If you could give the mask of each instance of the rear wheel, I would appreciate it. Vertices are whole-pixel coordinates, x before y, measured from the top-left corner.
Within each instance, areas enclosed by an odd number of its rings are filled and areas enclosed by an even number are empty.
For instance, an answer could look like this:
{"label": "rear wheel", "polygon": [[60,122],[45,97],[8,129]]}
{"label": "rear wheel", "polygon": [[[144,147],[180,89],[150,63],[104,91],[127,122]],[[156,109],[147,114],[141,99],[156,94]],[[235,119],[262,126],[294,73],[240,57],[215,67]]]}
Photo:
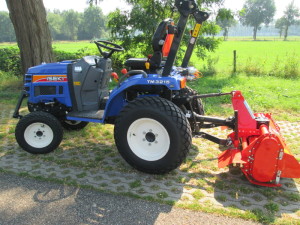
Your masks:
{"label": "rear wheel", "polygon": [[[187,113],[187,111],[192,111],[200,115],[204,115],[205,114],[204,107],[202,100],[199,98],[194,98],[196,99],[192,99],[191,104],[187,103],[181,106],[182,111],[185,113]],[[187,87],[180,90],[181,94],[187,97],[194,96],[198,94],[196,91],[191,88],[187,86]],[[199,131],[201,127],[201,123],[197,125],[195,125],[195,122],[192,116],[188,120],[190,124],[191,128],[193,132],[197,132]]]}
{"label": "rear wheel", "polygon": [[16,139],[19,145],[26,151],[35,154],[43,154],[48,153],[56,149],[59,145],[62,140],[63,135],[63,131],[60,122],[52,115],[48,113],[42,112],[32,112],[21,119],[18,123],[16,127],[15,134]]}
{"label": "rear wheel", "polygon": [[158,97],[147,97],[142,99],[137,99],[125,106],[116,121],[114,130],[115,140],[118,150],[124,159],[132,166],[140,171],[155,174],[161,174],[166,173],[178,167],[185,158],[189,150],[191,143],[191,132],[189,124],[184,114],[176,105],[169,101]]}
{"label": "rear wheel", "polygon": [[[204,110],[204,106],[201,99],[199,98],[197,98],[192,100],[191,105],[194,112],[200,115],[204,115],[205,111]],[[182,94],[184,95],[191,96],[198,95],[197,91],[196,91],[191,88],[187,86],[186,87],[186,88],[181,89]],[[189,110],[191,110],[191,108],[189,104],[185,104],[185,107]]]}

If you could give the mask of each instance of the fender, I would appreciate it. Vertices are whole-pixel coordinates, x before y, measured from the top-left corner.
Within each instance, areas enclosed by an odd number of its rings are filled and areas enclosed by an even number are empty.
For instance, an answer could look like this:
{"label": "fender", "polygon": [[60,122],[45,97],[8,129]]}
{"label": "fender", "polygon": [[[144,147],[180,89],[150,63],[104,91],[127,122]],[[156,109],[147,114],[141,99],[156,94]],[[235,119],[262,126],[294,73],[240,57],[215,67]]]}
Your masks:
{"label": "fender", "polygon": [[115,88],[111,93],[105,109],[104,119],[108,117],[115,116],[117,116],[125,105],[127,104],[125,96],[125,91],[129,88],[135,86],[140,86],[141,90],[145,90],[145,87],[149,87],[149,85],[158,86],[164,86],[173,91],[180,90],[180,81],[186,78],[179,75],[170,77],[159,77],[158,75],[154,74],[149,74],[147,78],[142,78],[144,77],[140,74],[134,76],[130,77]]}

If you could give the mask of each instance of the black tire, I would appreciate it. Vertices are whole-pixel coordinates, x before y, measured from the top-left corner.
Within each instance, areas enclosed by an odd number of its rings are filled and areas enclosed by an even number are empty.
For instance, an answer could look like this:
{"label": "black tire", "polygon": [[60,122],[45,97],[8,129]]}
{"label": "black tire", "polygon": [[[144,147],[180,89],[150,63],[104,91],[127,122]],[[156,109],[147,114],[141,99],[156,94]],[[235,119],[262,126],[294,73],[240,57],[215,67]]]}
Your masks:
{"label": "black tire", "polygon": [[50,152],[54,150],[58,147],[62,140],[63,136],[63,130],[61,125],[57,118],[50,114],[45,112],[32,112],[22,118],[18,123],[15,130],[15,136],[18,143],[24,150],[30,153],[35,154],[45,154]]}
{"label": "black tire", "polygon": [[[193,111],[200,115],[205,115],[204,106],[201,99],[199,98],[192,100],[192,105]],[[190,96],[198,95],[197,91],[196,91],[191,88],[187,86],[186,87],[186,88],[181,89],[181,93],[185,95]],[[187,105],[184,105],[187,110],[191,110],[189,104],[185,104]]]}
{"label": "black tire", "polygon": [[[192,106],[193,113],[194,112],[200,115],[204,115],[205,114],[204,107],[202,100],[199,98],[197,98],[192,100],[191,105],[189,103],[185,104],[180,107],[182,111],[183,111],[186,115],[187,111],[191,111],[191,106]],[[186,86],[187,87],[180,90],[181,94],[181,95],[188,96],[193,96],[198,95],[198,93],[190,87]],[[201,123],[200,122],[199,126],[195,126],[194,120],[191,116],[188,120],[190,124],[191,128],[193,132],[199,132],[201,127]]]}
{"label": "black tire", "polygon": [[88,122],[82,121],[67,120],[63,120],[62,122],[61,120],[61,124],[65,129],[70,130],[80,130],[84,128],[88,125]]}
{"label": "black tire", "polygon": [[[117,148],[123,158],[133,167],[140,171],[152,174],[164,174],[178,167],[185,160],[190,148],[192,139],[190,126],[183,112],[173,103],[165,99],[157,97],[145,97],[147,98],[136,99],[124,107],[116,121],[114,131],[114,135]],[[137,131],[135,133],[135,126]]]}

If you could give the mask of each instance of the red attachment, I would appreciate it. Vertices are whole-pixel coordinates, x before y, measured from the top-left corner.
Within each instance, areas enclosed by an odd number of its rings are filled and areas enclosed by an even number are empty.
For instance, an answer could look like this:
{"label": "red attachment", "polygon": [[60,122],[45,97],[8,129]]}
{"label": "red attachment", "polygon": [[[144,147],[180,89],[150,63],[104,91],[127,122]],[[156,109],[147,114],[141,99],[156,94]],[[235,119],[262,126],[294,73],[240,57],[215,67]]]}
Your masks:
{"label": "red attachment", "polygon": [[227,166],[227,165],[240,163],[241,164],[247,163],[246,162],[242,160],[242,155],[240,150],[238,149],[232,148],[234,149],[229,149],[221,153],[218,158],[219,162],[219,165],[218,163],[219,168],[223,168]]}
{"label": "red attachment", "polygon": [[281,177],[290,178],[300,178],[300,164],[291,153],[286,144],[280,132],[280,128],[271,117],[271,114],[254,114],[243,97],[240,91],[234,91],[232,94],[232,102],[234,110],[238,110],[238,129],[231,133],[228,137],[233,141],[235,148],[230,148],[219,155],[219,167],[222,168],[231,164],[241,164],[241,169],[249,181],[254,184],[271,187],[278,186],[282,186],[279,183]]}
{"label": "red attachment", "polygon": [[248,136],[249,132],[253,132],[258,133],[258,130],[256,129],[257,125],[255,118],[243,96],[242,95],[241,91],[236,91],[232,92],[232,103],[234,110],[237,110],[239,119],[238,124],[239,132],[239,136]]}
{"label": "red attachment", "polygon": [[114,81],[118,82],[119,80],[118,74],[116,72],[112,72],[111,75],[113,77]]}
{"label": "red attachment", "polygon": [[128,73],[127,69],[125,68],[124,67],[121,71],[121,73],[125,75],[126,74]]}
{"label": "red attachment", "polygon": [[163,46],[162,51],[163,57],[168,57],[170,51],[174,38],[174,34],[167,34],[167,36]]}

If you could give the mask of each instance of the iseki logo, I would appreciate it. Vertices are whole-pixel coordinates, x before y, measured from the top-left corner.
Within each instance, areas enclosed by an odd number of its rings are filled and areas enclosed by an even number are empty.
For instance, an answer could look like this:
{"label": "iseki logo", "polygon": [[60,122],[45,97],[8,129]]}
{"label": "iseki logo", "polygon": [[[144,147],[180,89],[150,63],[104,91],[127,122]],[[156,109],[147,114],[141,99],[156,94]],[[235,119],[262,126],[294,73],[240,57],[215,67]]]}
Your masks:
{"label": "iseki logo", "polygon": [[60,77],[54,76],[52,77],[47,77],[47,81],[64,81],[64,78],[66,77]]}

